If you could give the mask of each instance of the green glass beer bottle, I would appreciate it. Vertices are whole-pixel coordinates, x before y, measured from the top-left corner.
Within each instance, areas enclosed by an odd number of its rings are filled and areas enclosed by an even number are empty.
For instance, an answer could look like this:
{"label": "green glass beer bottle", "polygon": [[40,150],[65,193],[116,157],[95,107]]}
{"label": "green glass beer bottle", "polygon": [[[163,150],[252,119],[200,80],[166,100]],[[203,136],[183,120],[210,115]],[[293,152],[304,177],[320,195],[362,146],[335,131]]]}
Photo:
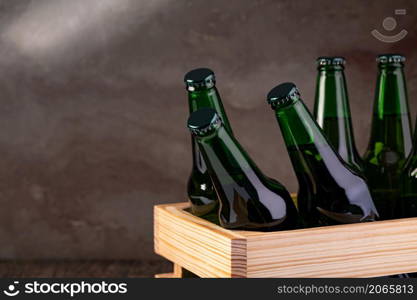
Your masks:
{"label": "green glass beer bottle", "polygon": [[298,200],[298,208],[304,227],[309,227],[361,222],[375,220],[378,214],[373,202],[366,180],[343,160],[328,142],[322,131],[300,98],[299,91],[293,83],[284,83],[277,86],[270,91],[267,97],[268,102],[274,110],[294,169],[299,183]]}
{"label": "green glass beer bottle", "polygon": [[[191,204],[191,213],[208,220],[214,223],[218,224],[218,199],[207,169],[206,165],[193,136],[192,137],[192,144],[193,162],[191,174],[189,178],[187,190],[189,199]],[[232,134],[232,130],[224,110],[219,93],[215,85],[215,75],[210,69],[204,68],[197,68],[185,74],[184,81],[188,92],[189,108],[190,114],[201,108],[208,107],[215,109],[222,119],[226,130]]]}
{"label": "green glass beer bottle", "polygon": [[378,56],[379,71],[376,88],[376,92],[371,132],[369,144],[364,157],[365,171],[375,204],[380,214],[381,219],[391,219],[395,217],[396,212],[400,195],[400,185],[399,181],[400,173],[406,159],[410,153],[412,146],[412,133],[408,103],[406,85],[403,69],[405,58],[400,55],[389,54]]}
{"label": "green glass beer bottle", "polygon": [[356,148],[354,137],[349,104],[346,81],[344,71],[345,59],[341,57],[319,57],[317,60],[318,68],[318,72],[315,97],[314,116],[318,124],[321,128],[330,143],[343,159],[352,167],[356,168],[359,172],[363,172],[363,162]]}
{"label": "green glass beer bottle", "polygon": [[400,190],[401,198],[399,205],[399,209],[396,217],[417,217],[417,121],[416,126],[414,139],[414,143],[412,151],[405,163],[400,177]]}
{"label": "green glass beer bottle", "polygon": [[238,142],[230,133],[225,126],[216,110],[209,108],[203,108],[191,114],[188,120],[188,126],[198,144],[207,166],[220,202],[219,218],[221,226],[229,229],[270,231],[296,228],[298,220],[297,211],[289,193],[281,184],[264,176]]}

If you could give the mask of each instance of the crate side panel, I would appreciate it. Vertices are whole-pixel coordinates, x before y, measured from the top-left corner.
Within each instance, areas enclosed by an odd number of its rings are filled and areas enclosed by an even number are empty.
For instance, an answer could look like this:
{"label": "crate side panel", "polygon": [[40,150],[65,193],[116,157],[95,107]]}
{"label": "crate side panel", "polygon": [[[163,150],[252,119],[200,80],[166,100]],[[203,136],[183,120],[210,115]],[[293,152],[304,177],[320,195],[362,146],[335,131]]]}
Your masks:
{"label": "crate side panel", "polygon": [[247,277],[372,277],[415,272],[417,271],[417,218],[412,219],[406,219],[359,224],[344,225],[271,233],[240,233],[247,236]]}
{"label": "crate side panel", "polygon": [[239,251],[235,240],[242,237],[181,210],[182,208],[171,206],[162,206],[155,209],[155,231],[155,251],[171,261],[185,268],[201,277],[232,277],[233,273],[232,266],[235,260],[232,253]]}

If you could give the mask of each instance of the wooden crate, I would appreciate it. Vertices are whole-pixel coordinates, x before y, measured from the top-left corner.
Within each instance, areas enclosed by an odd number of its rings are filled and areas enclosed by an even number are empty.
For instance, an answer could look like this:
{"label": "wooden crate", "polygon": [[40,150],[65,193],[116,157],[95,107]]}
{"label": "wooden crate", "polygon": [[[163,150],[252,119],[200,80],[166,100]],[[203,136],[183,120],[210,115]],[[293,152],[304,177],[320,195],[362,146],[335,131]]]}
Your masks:
{"label": "wooden crate", "polygon": [[[176,264],[176,268],[185,268],[201,277],[255,277],[259,278],[274,277],[372,277],[417,272],[417,218],[402,219],[367,223],[342,225],[266,233],[258,232],[228,230],[197,217],[184,210],[188,207],[188,203],[156,205],[154,209],[154,238],[155,252]],[[178,271],[165,276],[178,277]]]}
{"label": "wooden crate", "polygon": [[183,276],[183,269],[180,265],[176,264],[174,264],[173,267],[173,272],[169,273],[156,274],[155,277],[156,278],[182,278]]}

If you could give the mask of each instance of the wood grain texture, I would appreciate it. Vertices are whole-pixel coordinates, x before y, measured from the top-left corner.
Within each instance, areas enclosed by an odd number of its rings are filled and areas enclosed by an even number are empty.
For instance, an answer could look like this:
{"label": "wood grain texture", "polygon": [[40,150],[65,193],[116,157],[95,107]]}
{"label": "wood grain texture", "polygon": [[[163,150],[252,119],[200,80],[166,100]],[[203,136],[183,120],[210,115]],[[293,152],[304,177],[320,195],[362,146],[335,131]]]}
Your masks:
{"label": "wood grain texture", "polygon": [[245,238],[237,233],[232,231],[227,230],[190,214],[182,209],[187,207],[188,203],[181,203],[172,205],[162,205],[156,206],[154,211],[155,225],[154,233],[155,235],[155,252],[201,277],[241,277],[245,275],[245,265],[246,259]]}
{"label": "wood grain texture", "polygon": [[156,273],[155,278],[180,278],[182,277],[178,277],[175,273],[163,273],[159,274],[157,274]]}
{"label": "wood grain texture", "polygon": [[173,275],[177,278],[181,278],[183,275],[183,268],[179,265],[178,264],[174,264],[173,267]]}
{"label": "wood grain texture", "polygon": [[359,224],[352,224],[267,233],[260,232],[234,231],[227,230],[190,214],[183,209],[188,206],[187,202],[176,204],[155,206],[155,251],[162,256],[202,277],[369,277],[383,276],[417,271],[417,218],[393,220]]}

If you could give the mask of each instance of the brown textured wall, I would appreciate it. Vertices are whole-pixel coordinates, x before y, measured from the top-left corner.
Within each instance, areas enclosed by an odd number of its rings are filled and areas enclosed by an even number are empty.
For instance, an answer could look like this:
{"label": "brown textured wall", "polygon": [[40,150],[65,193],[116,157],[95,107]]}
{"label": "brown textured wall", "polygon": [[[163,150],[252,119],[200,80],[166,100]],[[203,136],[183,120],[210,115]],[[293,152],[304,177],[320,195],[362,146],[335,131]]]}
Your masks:
{"label": "brown textured wall", "polygon": [[[88,0],[41,0],[37,1],[1,0],[0,8],[0,258],[152,258],[152,208],[153,204],[185,200],[185,182],[190,170],[190,141],[185,125],[187,114],[186,94],[182,82],[184,72],[201,65],[209,67],[216,71],[219,89],[236,135],[265,173],[283,182],[290,190],[295,191],[297,187],[276,121],[264,98],[271,87],[283,81],[293,81],[297,83],[307,104],[312,107],[315,78],[315,58],[320,55],[342,55],[348,59],[347,72],[352,111],[358,147],[362,153],[367,143],[376,74],[375,54],[396,51],[406,54],[408,59],[406,69],[412,111],[416,110],[417,82],[416,21],[417,1],[289,1],[258,1]],[[400,27],[410,32],[403,41],[393,44],[385,44],[371,37],[370,32],[374,27],[383,32],[380,22],[397,8],[407,8],[407,16],[396,16]]]}

